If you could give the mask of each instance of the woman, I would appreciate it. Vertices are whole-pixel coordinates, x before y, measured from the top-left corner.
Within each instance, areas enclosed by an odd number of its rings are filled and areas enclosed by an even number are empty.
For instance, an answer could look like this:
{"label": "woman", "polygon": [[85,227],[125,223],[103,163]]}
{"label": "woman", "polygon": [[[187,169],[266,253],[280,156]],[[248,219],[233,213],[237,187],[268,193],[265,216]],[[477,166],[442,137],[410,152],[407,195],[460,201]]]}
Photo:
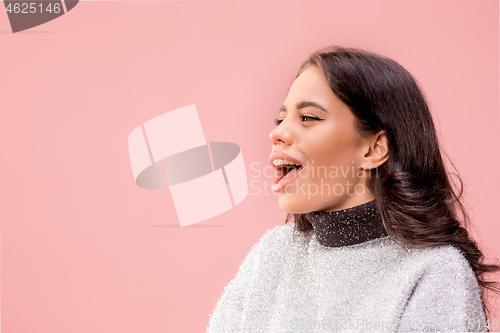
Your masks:
{"label": "woman", "polygon": [[286,224],[268,231],[254,246],[243,262],[238,273],[225,289],[210,320],[207,332],[234,332],[433,331],[486,331],[497,324],[495,319],[487,321],[483,299],[485,288],[498,291],[495,283],[485,280],[484,273],[500,270],[499,266],[483,263],[483,255],[464,227],[469,220],[458,195],[452,187],[442,159],[434,126],[426,101],[416,81],[403,67],[388,58],[358,49],[331,47],[317,51],[303,64],[290,88],[270,137],[274,147],[269,160],[277,170],[272,190],[279,194],[279,207],[288,213]]}

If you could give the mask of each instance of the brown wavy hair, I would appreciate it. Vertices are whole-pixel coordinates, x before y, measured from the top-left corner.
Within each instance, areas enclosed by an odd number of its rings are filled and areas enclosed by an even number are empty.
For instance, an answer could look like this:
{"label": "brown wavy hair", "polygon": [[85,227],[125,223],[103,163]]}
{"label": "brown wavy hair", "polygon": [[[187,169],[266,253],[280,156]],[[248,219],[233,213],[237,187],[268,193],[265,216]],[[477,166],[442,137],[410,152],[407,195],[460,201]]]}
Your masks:
{"label": "brown wavy hair", "polygon": [[[485,314],[488,310],[484,300],[486,289],[500,293],[498,282],[485,280],[485,274],[500,271],[500,266],[484,263],[484,256],[477,244],[469,235],[466,228],[471,222],[461,198],[463,194],[463,183],[459,175],[455,173],[460,184],[459,190],[453,188],[450,176],[445,167],[431,114],[423,93],[417,82],[409,72],[396,62],[386,57],[363,50],[336,46],[331,46],[316,51],[301,65],[296,78],[309,66],[316,66],[321,69],[334,93],[348,106],[355,116],[357,131],[365,137],[385,130],[388,139],[389,159],[370,174],[366,186],[374,195],[384,228],[393,241],[407,248],[422,248],[449,245],[458,248],[468,261],[476,277],[481,290],[481,295]],[[287,224],[293,216],[296,231],[308,232],[312,227],[305,214],[289,214],[286,219]]]}

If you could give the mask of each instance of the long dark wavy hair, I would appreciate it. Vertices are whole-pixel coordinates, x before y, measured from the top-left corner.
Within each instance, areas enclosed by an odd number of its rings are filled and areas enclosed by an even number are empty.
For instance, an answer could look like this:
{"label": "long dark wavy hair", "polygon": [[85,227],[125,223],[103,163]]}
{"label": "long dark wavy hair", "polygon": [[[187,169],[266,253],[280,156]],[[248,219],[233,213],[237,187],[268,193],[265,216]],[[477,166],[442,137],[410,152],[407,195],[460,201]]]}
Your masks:
{"label": "long dark wavy hair", "polygon": [[[417,82],[409,72],[396,62],[386,57],[363,50],[336,46],[331,46],[316,51],[301,65],[296,78],[309,66],[316,66],[321,69],[335,95],[349,107],[356,119],[356,128],[361,135],[366,137],[384,130],[388,139],[389,159],[370,174],[366,186],[374,195],[384,228],[393,241],[407,248],[423,248],[444,245],[451,245],[459,249],[468,261],[477,279],[481,292],[485,314],[488,310],[484,300],[486,289],[496,292],[500,291],[497,282],[485,280],[485,274],[500,270],[500,266],[484,263],[484,256],[477,244],[469,235],[466,228],[470,223],[470,219],[462,201],[463,185],[459,175],[455,173],[460,184],[459,189],[453,188],[450,175],[445,168],[433,121],[427,102]],[[294,221],[296,231],[307,232],[313,229],[305,214],[294,214],[288,213],[286,222]]]}

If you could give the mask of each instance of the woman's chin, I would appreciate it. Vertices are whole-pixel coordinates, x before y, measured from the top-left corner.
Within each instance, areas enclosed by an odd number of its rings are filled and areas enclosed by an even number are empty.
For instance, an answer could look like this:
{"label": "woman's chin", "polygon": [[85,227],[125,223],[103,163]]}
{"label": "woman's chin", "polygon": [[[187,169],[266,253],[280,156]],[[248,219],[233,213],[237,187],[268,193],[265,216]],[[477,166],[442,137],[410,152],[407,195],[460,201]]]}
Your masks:
{"label": "woman's chin", "polygon": [[302,198],[296,195],[281,193],[278,198],[279,204],[280,209],[287,213],[298,214],[307,213],[313,210],[307,205],[307,198]]}

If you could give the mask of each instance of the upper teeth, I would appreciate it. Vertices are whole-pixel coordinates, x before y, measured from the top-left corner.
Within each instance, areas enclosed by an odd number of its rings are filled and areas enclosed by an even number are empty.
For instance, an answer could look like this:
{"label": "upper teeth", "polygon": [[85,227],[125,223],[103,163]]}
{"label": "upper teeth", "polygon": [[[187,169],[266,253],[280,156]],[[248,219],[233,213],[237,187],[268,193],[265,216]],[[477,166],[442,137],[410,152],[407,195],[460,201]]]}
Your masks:
{"label": "upper teeth", "polygon": [[287,160],[278,159],[273,161],[273,165],[277,166],[286,165],[295,165],[295,163]]}

